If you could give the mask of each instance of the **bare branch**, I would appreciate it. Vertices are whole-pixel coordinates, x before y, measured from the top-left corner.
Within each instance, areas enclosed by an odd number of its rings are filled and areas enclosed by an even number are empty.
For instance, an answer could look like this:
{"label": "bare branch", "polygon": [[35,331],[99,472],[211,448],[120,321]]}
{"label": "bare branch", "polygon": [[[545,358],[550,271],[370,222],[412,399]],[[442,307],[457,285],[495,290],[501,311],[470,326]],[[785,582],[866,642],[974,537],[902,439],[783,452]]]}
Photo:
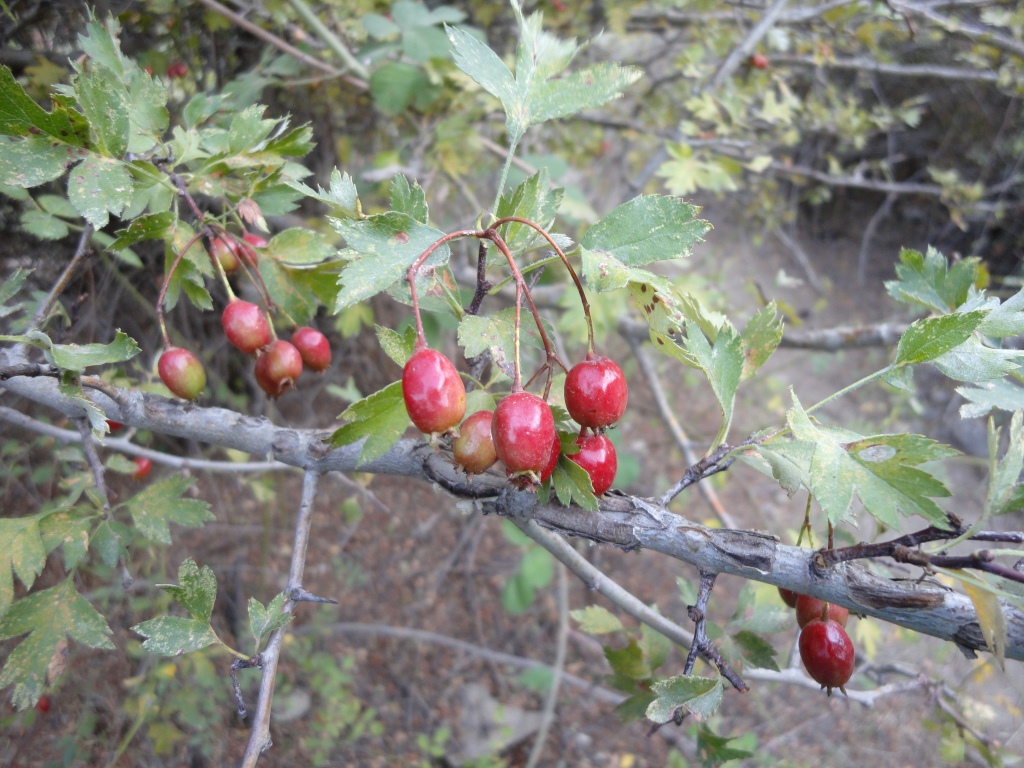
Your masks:
{"label": "bare branch", "polygon": [[31,320],[31,328],[40,328],[57,302],[73,276],[89,253],[89,244],[93,230],[92,225],[87,223],[83,228],[75,251],[70,261]]}
{"label": "bare branch", "polygon": [[895,346],[908,327],[909,323],[882,323],[874,325],[805,330],[793,330],[787,328],[780,344],[780,348],[828,351],[836,351],[853,348],[881,346]]}
{"label": "bare branch", "polygon": [[942,28],[948,32],[965,37],[977,43],[994,47],[1024,59],[1024,43],[1001,34],[993,27],[980,25],[935,12],[929,5],[903,0],[889,0],[889,6],[906,14],[913,14],[921,16]]}
{"label": "bare branch", "polygon": [[926,77],[962,81],[999,82],[999,73],[993,70],[943,66],[935,64],[909,64],[881,62],[870,59],[853,58],[843,59],[824,59],[819,61],[813,57],[805,56],[774,54],[771,59],[774,66],[783,64],[830,69],[861,71],[899,77]]}

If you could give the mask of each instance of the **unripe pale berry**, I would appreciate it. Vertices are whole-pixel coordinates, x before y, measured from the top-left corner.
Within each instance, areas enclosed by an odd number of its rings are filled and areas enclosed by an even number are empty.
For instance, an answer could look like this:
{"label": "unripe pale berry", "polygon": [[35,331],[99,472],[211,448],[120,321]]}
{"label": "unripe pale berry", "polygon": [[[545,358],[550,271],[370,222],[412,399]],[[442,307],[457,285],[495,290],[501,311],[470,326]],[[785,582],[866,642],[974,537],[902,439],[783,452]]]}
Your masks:
{"label": "unripe pale berry", "polygon": [[461,421],[465,412],[466,398],[465,387],[455,367],[449,359],[441,353],[424,346],[410,357],[403,369],[402,384],[403,396],[408,413],[414,425],[422,432],[429,434],[442,433],[455,426]]}
{"label": "unripe pale berry", "polygon": [[301,373],[302,369],[302,359],[298,351],[291,343],[281,340],[276,340],[266,347],[257,359],[254,371],[258,385],[272,398],[279,397],[287,389],[292,386]]}
{"label": "unripe pale berry", "polygon": [[488,410],[473,413],[461,424],[459,436],[453,441],[453,455],[455,462],[469,474],[479,474],[485,471],[497,461],[491,432],[493,412]]}
{"label": "unripe pale berry", "polygon": [[163,353],[158,362],[158,372],[162,381],[173,394],[184,400],[194,400],[206,386],[206,375],[202,364],[194,354],[182,348],[170,348]]}
{"label": "unripe pale berry", "polygon": [[230,235],[225,234],[214,238],[208,244],[208,251],[213,257],[217,259],[226,274],[230,274],[234,272],[238,269],[239,263],[237,252],[237,245]]}

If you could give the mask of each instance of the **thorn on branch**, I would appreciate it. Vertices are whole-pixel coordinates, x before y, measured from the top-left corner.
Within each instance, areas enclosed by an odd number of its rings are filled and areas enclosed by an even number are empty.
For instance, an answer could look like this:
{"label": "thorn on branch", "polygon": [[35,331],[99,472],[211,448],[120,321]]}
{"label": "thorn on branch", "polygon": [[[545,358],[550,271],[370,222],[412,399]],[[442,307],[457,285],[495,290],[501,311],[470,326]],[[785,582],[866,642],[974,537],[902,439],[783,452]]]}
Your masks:
{"label": "thorn on branch", "polygon": [[331,599],[317,596],[309,592],[304,588],[300,586],[291,590],[289,597],[292,602],[310,602],[317,603],[338,604],[338,601]]}
{"label": "thorn on branch", "polygon": [[[742,693],[749,691],[749,687],[724,659],[708,638],[706,631],[706,618],[708,602],[718,574],[701,570],[697,603],[687,607],[688,616],[695,623],[694,638],[683,669],[683,675],[691,675],[698,654],[715,666],[723,677],[725,677],[736,690]],[[673,719],[680,725],[685,714],[684,708],[680,708]]]}

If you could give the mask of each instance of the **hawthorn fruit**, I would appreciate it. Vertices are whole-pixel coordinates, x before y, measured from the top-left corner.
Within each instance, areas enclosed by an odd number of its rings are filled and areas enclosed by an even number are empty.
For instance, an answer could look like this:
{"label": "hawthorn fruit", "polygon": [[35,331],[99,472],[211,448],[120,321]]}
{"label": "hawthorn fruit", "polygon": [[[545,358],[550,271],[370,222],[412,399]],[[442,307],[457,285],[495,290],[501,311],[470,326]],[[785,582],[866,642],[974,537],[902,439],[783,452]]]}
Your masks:
{"label": "hawthorn fruit", "polygon": [[600,496],[612,486],[617,470],[617,458],[614,446],[610,440],[604,435],[593,434],[586,436],[581,435],[576,441],[576,445],[580,447],[579,453],[568,455],[568,459],[582,467],[589,475],[593,486],[595,495]]}
{"label": "hawthorn fruit", "polygon": [[150,473],[152,469],[152,462],[149,458],[143,457],[137,457],[133,460],[136,467],[136,469],[133,474],[133,478],[137,480],[141,480],[147,477]]}
{"label": "hawthorn fruit", "polygon": [[428,347],[423,347],[414,353],[405,364],[402,377],[403,396],[408,413],[414,425],[422,432],[429,434],[443,433],[457,425],[465,414],[466,398],[465,388],[457,370],[450,360],[441,353]]}
{"label": "hawthorn fruit", "polygon": [[[806,595],[798,595],[795,605],[797,622],[800,627],[804,627],[811,621],[815,619],[821,619],[826,602]],[[827,617],[845,627],[848,621],[849,615],[849,610],[834,603],[829,603]]]}
{"label": "hawthorn fruit", "polygon": [[531,471],[541,473],[551,461],[553,444],[558,440],[551,409],[543,399],[524,390],[505,397],[496,408],[492,424],[492,437],[498,458],[508,470],[514,473]]}
{"label": "hawthorn fruit", "polygon": [[799,593],[780,587],[777,588],[780,596],[786,605],[791,608],[795,608],[799,594]]}
{"label": "hawthorn fruit", "polygon": [[239,263],[238,250],[236,242],[229,235],[225,234],[211,239],[207,245],[208,253],[219,262],[221,267],[226,274],[231,274],[238,270]]}
{"label": "hawthorn fruit", "polygon": [[330,345],[325,335],[315,329],[308,327],[299,327],[292,335],[291,342],[298,350],[305,366],[318,373],[325,371],[330,366],[332,357]]}
{"label": "hawthorn fruit", "polygon": [[580,425],[592,429],[601,429],[618,421],[624,413],[628,399],[628,390],[624,374],[619,366],[612,359],[590,353],[585,360],[573,366],[567,374],[564,387],[565,403],[571,417]]}
{"label": "hawthorn fruit", "polygon": [[464,469],[470,475],[483,473],[498,460],[491,434],[493,411],[483,410],[472,414],[462,423],[459,436],[453,441],[453,454],[456,464]]}
{"label": "hawthorn fruit", "polygon": [[855,661],[855,653],[853,644],[843,626],[832,620],[813,619],[803,627],[799,640],[799,649],[802,661],[809,675],[831,694],[831,689],[837,687],[845,693],[844,687],[852,675]]}
{"label": "hawthorn fruit", "polygon": [[291,343],[281,340],[277,340],[266,346],[257,358],[254,371],[258,385],[272,398],[280,397],[288,388],[294,386],[294,382],[302,372],[302,359],[300,353]]}
{"label": "hawthorn fruit", "polygon": [[196,399],[206,386],[206,374],[202,364],[194,354],[183,348],[172,347],[166,350],[161,356],[158,362],[158,372],[162,381],[173,394],[182,399],[190,401]]}
{"label": "hawthorn fruit", "polygon": [[269,324],[265,316],[259,307],[251,302],[235,299],[230,302],[222,314],[222,326],[229,341],[237,348],[243,352],[251,355],[271,343],[271,332]]}
{"label": "hawthorn fruit", "polygon": [[750,56],[750,65],[754,68],[761,70],[767,69],[769,65],[769,59],[764,54],[756,53]]}

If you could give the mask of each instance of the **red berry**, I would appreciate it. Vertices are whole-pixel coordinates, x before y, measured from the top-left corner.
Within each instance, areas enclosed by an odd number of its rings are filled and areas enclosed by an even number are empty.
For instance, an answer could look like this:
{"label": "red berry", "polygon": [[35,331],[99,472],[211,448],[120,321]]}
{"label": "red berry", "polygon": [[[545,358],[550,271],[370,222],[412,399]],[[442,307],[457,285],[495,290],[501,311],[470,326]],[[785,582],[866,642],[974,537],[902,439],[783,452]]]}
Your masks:
{"label": "red berry", "polygon": [[465,387],[455,367],[449,359],[441,353],[425,346],[414,353],[403,368],[402,383],[403,396],[408,413],[414,425],[422,432],[429,434],[445,432],[459,423],[465,413],[466,397]]}
{"label": "red berry", "polygon": [[265,316],[258,306],[252,303],[236,299],[231,301],[225,309],[222,315],[222,326],[229,341],[240,350],[247,354],[252,354],[271,343],[271,333],[269,324]]}
{"label": "red berry", "polygon": [[150,473],[152,469],[152,462],[149,458],[143,457],[138,457],[133,460],[137,468],[133,474],[133,478],[137,480],[141,480],[147,477]]}
{"label": "red berry", "polygon": [[255,376],[258,384],[271,398],[281,397],[285,390],[292,386],[302,371],[302,359],[300,353],[291,343],[281,340],[277,340],[266,346],[258,357],[255,366]]}
{"label": "red berry", "polygon": [[322,333],[315,329],[308,327],[300,327],[293,334],[291,342],[299,351],[305,366],[316,372],[323,372],[330,366],[332,355],[328,340]]}
{"label": "red berry", "polygon": [[778,587],[778,592],[786,605],[791,608],[795,608],[799,593],[780,587]]}
{"label": "red berry", "polygon": [[495,463],[497,458],[491,433],[493,411],[485,410],[472,414],[461,424],[459,437],[453,441],[453,454],[456,464],[462,467],[469,474],[479,474],[485,471]]}
{"label": "red berry", "polygon": [[594,434],[585,437],[581,435],[575,442],[581,448],[578,453],[568,455],[569,460],[581,466],[590,476],[595,495],[600,496],[612,486],[617,470],[617,458],[614,446],[606,436]]}
{"label": "red berry", "polygon": [[210,255],[217,259],[225,273],[230,274],[236,271],[239,265],[239,261],[237,243],[230,235],[226,234],[221,236],[216,237],[209,241],[207,248]]}
{"label": "red berry", "polygon": [[123,424],[112,420],[107,419],[106,422],[109,429],[112,432],[123,428]]}
{"label": "red berry", "polygon": [[852,675],[855,659],[854,646],[844,628],[836,621],[813,619],[802,629],[799,640],[799,647],[801,658],[809,675],[831,694],[831,689],[837,687],[845,692],[844,687]]}
{"label": "red berry", "polygon": [[247,243],[257,248],[266,248],[269,242],[263,237],[257,234],[248,232],[243,235],[243,240]]}
{"label": "red berry", "polygon": [[188,72],[188,67],[182,62],[175,62],[167,66],[166,72],[167,76],[172,79],[183,78]]}
{"label": "red berry", "polygon": [[561,443],[556,432],[551,448],[547,464],[542,469],[540,473],[540,481],[545,482],[551,477],[557,465],[559,457],[561,454]]}
{"label": "red berry", "polygon": [[38,712],[45,714],[49,712],[51,705],[51,701],[49,696],[43,694],[38,700],[36,704],[36,708]]}
{"label": "red berry", "polygon": [[206,386],[206,375],[202,364],[194,354],[182,348],[170,348],[163,353],[158,362],[158,370],[161,380],[174,395],[185,400],[194,400]]}
{"label": "red berry", "polygon": [[756,53],[750,56],[750,65],[755,68],[762,70],[768,69],[769,64],[769,60],[764,54]]}
{"label": "red berry", "polygon": [[[820,619],[826,602],[806,595],[798,595],[795,606],[797,622],[800,627],[805,627],[811,620]],[[848,609],[830,602],[827,617],[845,627],[848,621],[849,613]]]}
{"label": "red berry", "polygon": [[590,353],[585,360],[574,366],[567,374],[564,390],[566,408],[574,420],[583,427],[598,429],[609,426],[620,419],[625,410],[628,398],[628,388],[622,370],[613,360]]}
{"label": "red berry", "polygon": [[542,472],[550,463],[553,441],[558,441],[551,409],[544,400],[528,392],[522,391],[506,396],[496,408],[492,425],[492,436],[498,458],[510,472]]}

